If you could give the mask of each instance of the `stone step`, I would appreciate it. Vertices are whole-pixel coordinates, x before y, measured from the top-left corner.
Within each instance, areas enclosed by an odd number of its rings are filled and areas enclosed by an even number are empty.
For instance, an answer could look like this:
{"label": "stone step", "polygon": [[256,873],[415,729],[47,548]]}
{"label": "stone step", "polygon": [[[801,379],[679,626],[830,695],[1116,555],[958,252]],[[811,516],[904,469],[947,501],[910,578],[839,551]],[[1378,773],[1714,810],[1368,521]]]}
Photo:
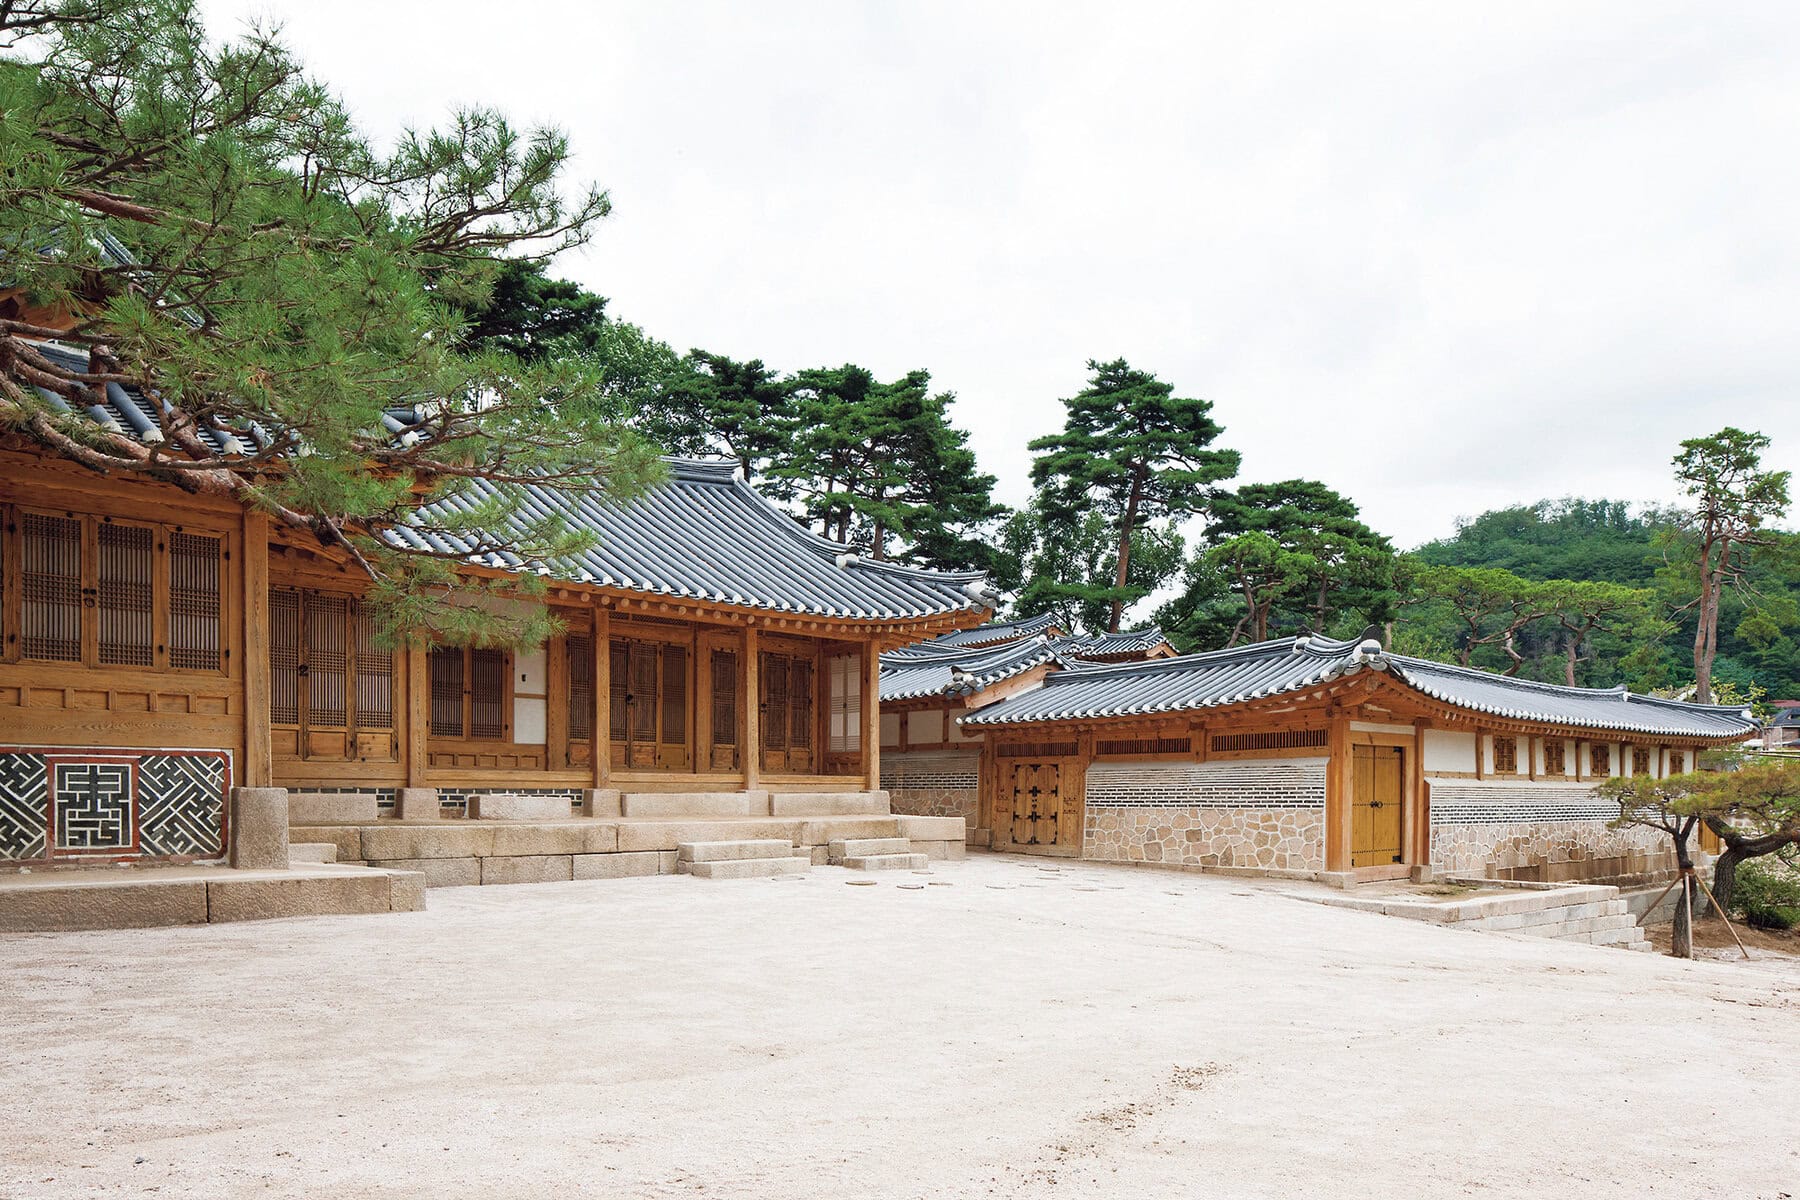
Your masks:
{"label": "stone step", "polygon": [[561,796],[502,793],[493,793],[470,796],[468,818],[476,820],[558,821],[569,821],[573,815],[572,803],[569,798]]}
{"label": "stone step", "polygon": [[836,863],[847,857],[866,857],[882,855],[911,854],[913,850],[910,840],[900,837],[836,839],[828,844],[829,860]]}
{"label": "stone step", "polygon": [[378,802],[375,793],[312,793],[300,791],[290,791],[287,796],[289,826],[374,823],[378,818]]}
{"label": "stone step", "polygon": [[677,848],[679,862],[711,862],[778,859],[794,856],[794,848],[791,843],[780,839],[745,839],[741,840],[680,843]]}
{"label": "stone step", "polygon": [[677,867],[680,872],[704,879],[747,879],[806,873],[811,868],[811,859],[802,857],[780,857],[706,861],[680,862]]}
{"label": "stone step", "polygon": [[729,792],[652,792],[623,794],[620,799],[622,815],[628,818],[692,818],[769,816],[769,794],[764,790]]}
{"label": "stone step", "polygon": [[844,867],[856,870],[910,870],[921,871],[927,869],[929,858],[922,854],[879,854],[864,856],[847,856],[841,861]]}
{"label": "stone step", "polygon": [[306,842],[298,843],[290,842],[288,860],[291,865],[297,863],[317,864],[334,863],[338,861],[338,844],[330,842]]}
{"label": "stone step", "polygon": [[890,815],[889,796],[886,791],[859,791],[855,792],[813,792],[771,793],[769,797],[770,814],[779,816]]}

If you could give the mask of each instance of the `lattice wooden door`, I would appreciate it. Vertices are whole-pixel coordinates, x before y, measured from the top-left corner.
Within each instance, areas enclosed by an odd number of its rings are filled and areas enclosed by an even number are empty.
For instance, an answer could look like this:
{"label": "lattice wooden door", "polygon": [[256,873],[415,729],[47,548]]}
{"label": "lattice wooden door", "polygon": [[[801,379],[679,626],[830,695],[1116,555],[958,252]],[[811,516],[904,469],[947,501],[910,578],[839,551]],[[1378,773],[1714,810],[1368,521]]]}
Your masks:
{"label": "lattice wooden door", "polygon": [[1055,763],[1017,763],[1012,766],[1011,821],[1010,837],[1013,845],[1021,848],[1055,846],[1059,843],[1060,824],[1063,815],[1061,767]]}

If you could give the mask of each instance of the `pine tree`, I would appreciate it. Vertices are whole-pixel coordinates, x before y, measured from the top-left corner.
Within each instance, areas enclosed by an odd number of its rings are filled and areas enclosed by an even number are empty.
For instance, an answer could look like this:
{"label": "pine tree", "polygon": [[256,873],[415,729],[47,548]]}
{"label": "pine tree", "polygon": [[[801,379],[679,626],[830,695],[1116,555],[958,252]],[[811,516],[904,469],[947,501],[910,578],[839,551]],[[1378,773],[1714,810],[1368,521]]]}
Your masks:
{"label": "pine tree", "polygon": [[1066,416],[1062,432],[1029,443],[1036,455],[1031,478],[1041,494],[1039,509],[1044,523],[1064,526],[1064,535],[1081,526],[1086,513],[1102,513],[1110,536],[1111,593],[1107,598],[1107,629],[1117,631],[1126,606],[1155,588],[1135,583],[1130,563],[1135,535],[1158,519],[1204,511],[1211,497],[1213,485],[1236,474],[1240,457],[1235,451],[1210,448],[1223,429],[1211,419],[1211,402],[1175,396],[1173,386],[1120,360],[1087,362],[1092,375],[1084,390],[1065,400]]}

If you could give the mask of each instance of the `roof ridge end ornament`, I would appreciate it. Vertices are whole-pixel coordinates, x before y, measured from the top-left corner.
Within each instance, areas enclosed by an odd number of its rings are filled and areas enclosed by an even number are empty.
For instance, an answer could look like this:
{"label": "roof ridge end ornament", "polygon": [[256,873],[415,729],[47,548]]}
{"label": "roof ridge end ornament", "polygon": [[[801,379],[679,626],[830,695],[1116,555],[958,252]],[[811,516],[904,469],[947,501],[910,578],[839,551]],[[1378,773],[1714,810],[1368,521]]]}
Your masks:
{"label": "roof ridge end ornament", "polygon": [[836,555],[834,560],[837,567],[844,569],[858,564],[862,561],[860,554],[853,551],[847,551]]}

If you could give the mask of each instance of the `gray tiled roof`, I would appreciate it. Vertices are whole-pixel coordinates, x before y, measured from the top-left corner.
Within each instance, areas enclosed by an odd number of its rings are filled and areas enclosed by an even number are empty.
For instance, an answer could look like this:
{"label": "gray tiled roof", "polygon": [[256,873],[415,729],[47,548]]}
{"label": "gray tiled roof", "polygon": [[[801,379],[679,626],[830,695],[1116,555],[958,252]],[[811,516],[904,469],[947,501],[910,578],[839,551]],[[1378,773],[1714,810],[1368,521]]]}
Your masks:
{"label": "gray tiled roof", "polygon": [[[858,557],[844,546],[812,534],[741,479],[730,461],[670,459],[668,479],[640,497],[624,502],[545,488],[531,488],[523,519],[554,514],[597,535],[598,544],[573,564],[577,580],[599,586],[780,612],[858,620],[898,620],[963,612],[978,613],[990,605],[979,572],[938,572]],[[442,551],[465,549],[401,526],[391,532],[398,541]],[[430,504],[420,514],[428,520],[435,508],[472,507],[485,490],[478,480],[464,495]],[[487,565],[518,570],[521,561],[501,554]]]}
{"label": "gray tiled roof", "polygon": [[1057,629],[1056,619],[1050,613],[1007,622],[990,622],[967,629],[942,635],[924,644],[935,647],[957,646],[966,647],[989,646],[1050,633]]}
{"label": "gray tiled roof", "polygon": [[1212,709],[1303,690],[1359,671],[1381,671],[1442,702],[1497,717],[1619,732],[1726,739],[1740,738],[1754,727],[1745,709],[1650,698],[1625,691],[1585,689],[1526,681],[1385,652],[1378,643],[1301,638],[1275,640],[1221,651],[1115,665],[1075,665],[1047,677],[1044,686],[960,719],[969,726],[1099,719]]}
{"label": "gray tiled roof", "polygon": [[941,646],[942,638],[885,654],[881,658],[880,697],[884,703],[930,697],[967,695],[1030,670],[1057,658],[1047,638],[1040,635],[989,647]]}
{"label": "gray tiled roof", "polygon": [[1157,626],[1147,626],[1141,629],[1093,635],[1076,635],[1056,640],[1055,646],[1059,653],[1084,658],[1106,658],[1146,654],[1169,644],[1167,638]]}

